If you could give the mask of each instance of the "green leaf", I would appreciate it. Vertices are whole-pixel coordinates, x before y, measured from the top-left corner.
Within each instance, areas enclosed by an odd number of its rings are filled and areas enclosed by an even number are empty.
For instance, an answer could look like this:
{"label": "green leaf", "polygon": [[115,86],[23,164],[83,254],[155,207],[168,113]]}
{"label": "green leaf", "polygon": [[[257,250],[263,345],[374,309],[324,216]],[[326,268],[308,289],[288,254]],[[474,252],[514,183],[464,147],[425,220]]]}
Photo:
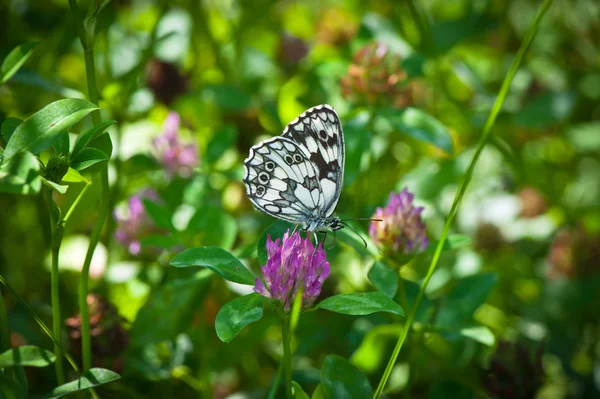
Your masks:
{"label": "green leaf", "polygon": [[142,247],[156,247],[164,249],[170,249],[181,243],[180,238],[174,235],[151,235],[140,240]]}
{"label": "green leaf", "polygon": [[471,339],[484,345],[491,347],[495,344],[495,337],[492,331],[488,327],[484,326],[466,326],[458,330],[454,331],[450,331],[442,330],[440,334],[450,340],[454,340],[458,336]]}
{"label": "green leaf", "polygon": [[461,279],[448,295],[445,296],[438,313],[435,325],[441,329],[456,330],[461,327],[464,323],[470,321],[475,310],[484,303],[494,287],[497,280],[496,275],[491,273],[486,273],[469,276]]}
{"label": "green leaf", "polygon": [[237,86],[226,84],[209,85],[202,89],[201,94],[204,99],[212,102],[220,108],[226,111],[241,111],[249,107],[251,103],[251,99],[250,95]]}
{"label": "green leaf", "polygon": [[0,373],[0,398],[5,399],[27,399],[28,397],[27,391],[26,391],[17,383],[11,379],[6,378],[4,374]]}
{"label": "green leaf", "polygon": [[393,313],[400,316],[404,316],[404,312],[400,305],[381,292],[369,292],[367,293],[352,293],[336,295],[328,298],[320,302],[316,307],[319,308],[329,310],[337,313],[351,315],[366,315],[377,312],[386,312]]}
{"label": "green leaf", "polygon": [[79,99],[65,99],[54,102],[48,105],[27,119],[17,127],[12,136],[5,149],[4,158],[6,160],[23,151],[29,151],[35,154],[40,152],[52,145],[56,138],[62,133],[79,121],[89,113],[98,108],[93,104],[87,101]]}
{"label": "green leaf", "polygon": [[234,218],[220,209],[215,207],[203,207],[194,214],[188,223],[186,228],[186,232],[193,235],[201,240],[199,242],[207,246],[217,246],[226,249],[231,249],[235,241],[237,230],[237,224]]}
{"label": "green leaf", "polygon": [[26,345],[28,346],[22,346],[11,349],[5,352],[0,355],[0,368],[20,366],[41,367],[45,367],[55,362],[56,356],[52,353],[36,346]]}
{"label": "green leaf", "polygon": [[[472,238],[468,236],[459,234],[455,234],[448,236],[442,248],[442,252],[451,251],[468,246],[472,244]],[[433,240],[428,246],[425,252],[433,254],[435,251],[438,244],[438,240]]]}
{"label": "green leaf", "polygon": [[62,180],[64,182],[77,183],[82,182],[88,184],[90,184],[90,180],[89,180],[84,177],[76,170],[72,168],[69,168]]}
{"label": "green leaf", "polygon": [[[356,233],[348,228],[346,228],[336,231],[337,239],[341,242],[351,247],[355,250],[360,254],[364,256],[378,257],[378,250],[376,245],[371,239],[368,234],[363,231],[363,230],[352,224],[352,228],[357,231]],[[363,239],[367,244],[366,249],[364,244]]]}
{"label": "green leaf", "polygon": [[110,156],[111,157],[113,149],[112,141],[108,133],[103,133],[88,143],[87,148],[95,148],[105,153],[110,160]]}
{"label": "green leaf", "polygon": [[383,366],[388,358],[388,350],[398,339],[402,333],[403,325],[399,324],[385,324],[383,325],[377,325],[369,329],[350,359],[352,363],[358,367],[366,373],[374,373]]}
{"label": "green leaf", "polygon": [[348,399],[364,399],[373,397],[373,391],[366,376],[357,368],[342,357],[334,355],[330,355],[325,358],[321,371],[321,381],[323,397],[327,399],[341,398]]}
{"label": "green leaf", "polygon": [[398,288],[398,274],[382,262],[375,262],[371,268],[368,273],[368,277],[371,282],[378,290],[382,292],[389,297],[392,298],[395,296]]}
{"label": "green leaf", "polygon": [[31,87],[35,89],[39,89],[53,94],[57,94],[63,98],[76,98],[85,99],[86,95],[80,91],[65,87],[55,82],[48,80],[35,72],[31,70],[27,70],[21,69],[12,77],[11,82]]}
{"label": "green leaf", "polygon": [[145,305],[140,309],[130,330],[131,346],[136,350],[150,344],[156,344],[173,339],[183,331],[187,331],[194,321],[195,316],[202,312],[202,301],[209,288],[212,275],[208,270],[203,270],[188,277],[169,281],[153,290]]}
{"label": "green leaf", "polygon": [[258,260],[260,265],[264,265],[267,263],[268,257],[266,246],[267,240],[267,236],[270,236],[272,241],[274,241],[278,238],[283,238],[284,235],[288,230],[293,231],[294,226],[288,222],[282,221],[277,221],[269,226],[261,235],[257,243],[257,252]]}
{"label": "green leaf", "polygon": [[66,130],[64,132],[60,134],[54,143],[54,148],[58,153],[63,154],[65,155],[69,153],[70,145],[70,141],[69,134]]}
{"label": "green leaf", "polygon": [[293,394],[295,399],[310,399],[310,398],[306,392],[304,391],[299,383],[295,381],[292,381]]}
{"label": "green leaf", "polygon": [[57,183],[48,180],[43,177],[40,177],[43,184],[53,189],[61,194],[65,194],[69,186],[65,185],[61,185]]}
{"label": "green leaf", "polygon": [[440,122],[432,116],[419,109],[413,108],[406,108],[401,110],[393,109],[386,109],[382,110],[378,113],[378,117],[383,119],[386,123],[391,124],[394,129],[413,138],[430,143],[448,153],[453,154],[453,142],[449,130]]}
{"label": "green leaf", "polygon": [[460,18],[447,21],[441,21],[434,23],[431,27],[431,34],[435,47],[435,55],[442,55],[463,40],[475,34],[484,32],[494,27],[495,21],[483,14],[470,13]]}
{"label": "green leaf", "polygon": [[84,170],[98,163],[108,161],[108,157],[105,153],[98,149],[92,148],[84,148],[75,156],[71,159],[70,166],[72,168],[79,171]]}
{"label": "green leaf", "polygon": [[205,157],[206,161],[212,164],[216,162],[223,154],[226,150],[234,146],[237,138],[237,130],[235,126],[226,125],[222,127],[219,131],[215,132],[214,136],[208,144],[206,151]]}
{"label": "green leaf", "polygon": [[315,389],[311,398],[314,399],[324,399],[323,387],[322,384],[319,383]]}
{"label": "green leaf", "polygon": [[513,123],[531,128],[544,129],[554,124],[568,119],[573,112],[577,98],[576,93],[572,91],[564,91],[566,92],[549,93],[538,96],[526,103],[520,111],[513,116]]}
{"label": "green leaf", "polygon": [[219,338],[224,342],[229,342],[247,325],[261,319],[263,314],[264,297],[255,292],[247,295],[237,298],[227,303],[221,308],[216,317],[215,326],[216,332]]}
{"label": "green leaf", "polygon": [[21,66],[25,63],[39,43],[40,42],[28,42],[17,46],[6,56],[0,65],[0,86],[13,76]]}
{"label": "green leaf", "polygon": [[349,120],[345,121],[344,125],[345,147],[345,160],[344,183],[344,187],[351,185],[358,177],[360,173],[361,159],[369,151],[372,135],[368,128],[369,116],[366,111]]}
{"label": "green leaf", "polygon": [[64,384],[57,387],[49,393],[44,396],[45,399],[55,399],[77,392],[85,391],[120,379],[120,375],[110,370],[99,368],[93,368],[84,373],[79,379]]}
{"label": "green leaf", "polygon": [[170,263],[172,266],[179,267],[199,266],[206,267],[221,277],[229,281],[241,284],[250,285],[255,285],[255,278],[251,272],[236,258],[227,251],[217,247],[201,247],[199,248],[187,249],[173,257]]}
{"label": "green leaf", "polygon": [[172,215],[170,211],[165,207],[147,198],[142,199],[145,210],[158,227],[169,230],[173,230],[172,221]]}
{"label": "green leaf", "polygon": [[23,152],[15,156],[11,159],[0,166],[0,192],[4,192],[24,195],[36,193],[40,191],[42,184],[41,176],[39,175],[40,167],[39,163],[36,157],[29,152]]}
{"label": "green leaf", "polygon": [[24,121],[18,118],[10,117],[3,122],[1,129],[1,134],[3,139],[7,142],[8,142],[16,129],[22,122]]}
{"label": "green leaf", "polygon": [[[74,158],[85,148],[90,141],[101,134],[110,126],[117,122],[113,120],[109,120],[101,123],[97,125],[83,133],[80,134],[77,138],[72,152],[71,157]],[[106,154],[108,158],[111,154]]]}

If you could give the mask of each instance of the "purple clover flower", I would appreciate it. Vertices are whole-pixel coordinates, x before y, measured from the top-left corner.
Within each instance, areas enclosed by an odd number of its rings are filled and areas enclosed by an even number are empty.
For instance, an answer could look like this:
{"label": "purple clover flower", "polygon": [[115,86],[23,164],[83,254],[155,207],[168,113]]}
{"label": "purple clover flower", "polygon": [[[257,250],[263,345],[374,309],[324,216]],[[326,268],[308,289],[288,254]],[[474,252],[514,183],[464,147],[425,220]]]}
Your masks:
{"label": "purple clover flower", "polygon": [[290,235],[289,229],[281,239],[277,238],[274,242],[268,235],[266,247],[268,254],[268,261],[261,269],[266,285],[257,277],[254,291],[266,297],[280,302],[283,306],[285,312],[289,311],[296,295],[299,290],[303,290],[302,299],[302,307],[305,308],[311,305],[319,295],[324,282],[330,274],[330,266],[326,259],[326,254],[321,244],[315,249],[309,238],[303,239],[297,231]]}
{"label": "purple clover flower", "polygon": [[377,208],[372,218],[384,220],[380,222],[375,221],[370,224],[369,233],[372,239],[388,250],[405,255],[412,255],[424,251],[429,242],[426,231],[426,224],[422,221],[421,214],[424,207],[414,207],[413,203],[414,195],[405,188],[400,194],[391,193],[388,205],[384,208]]}
{"label": "purple clover flower", "polygon": [[141,251],[140,237],[141,237],[156,229],[152,221],[148,216],[145,211],[142,199],[147,198],[155,201],[158,200],[158,195],[153,189],[146,189],[128,198],[128,211],[126,215],[122,216],[115,212],[114,217],[117,222],[118,226],[115,232],[115,239],[121,243],[132,255],[138,255]]}
{"label": "purple clover flower", "polygon": [[170,111],[163,125],[163,134],[153,139],[152,143],[154,147],[156,156],[170,177],[177,176],[186,178],[191,176],[193,169],[199,162],[198,149],[195,143],[187,144],[182,144],[179,137],[180,121],[180,117],[177,112]]}

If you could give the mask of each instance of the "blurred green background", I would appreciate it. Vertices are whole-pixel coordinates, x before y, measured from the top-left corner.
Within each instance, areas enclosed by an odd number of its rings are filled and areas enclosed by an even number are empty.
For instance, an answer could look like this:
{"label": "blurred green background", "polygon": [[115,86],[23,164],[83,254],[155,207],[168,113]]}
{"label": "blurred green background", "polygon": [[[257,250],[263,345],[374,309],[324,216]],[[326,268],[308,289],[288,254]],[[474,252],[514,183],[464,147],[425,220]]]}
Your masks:
{"label": "blurred green background", "polygon": [[[252,145],[283,130],[285,125],[310,106],[330,103],[340,115],[346,139],[345,184],[336,214],[345,217],[370,217],[390,196],[407,186],[422,207],[431,243],[426,252],[401,268],[408,306],[418,291],[454,196],[506,72],[537,11],[537,0],[419,1],[168,1],[115,0],[103,4],[95,25],[95,53],[102,119],[118,121],[109,130],[114,147],[109,172],[111,191],[103,194],[93,183],[67,226],[60,259],[62,312],[68,326],[64,338],[74,356],[78,357],[77,280],[97,213],[98,196],[108,194],[112,211],[91,265],[93,364],[118,371],[124,379],[105,388],[108,397],[165,397],[265,398],[282,356],[278,318],[273,311],[245,329],[231,343],[221,343],[214,331],[215,316],[222,305],[250,288],[226,283],[216,276],[169,268],[169,259],[184,248],[211,245],[229,250],[257,272],[256,242],[274,219],[254,211],[244,192],[242,163]],[[592,0],[557,0],[551,7],[516,76],[472,180],[414,326],[390,379],[388,397],[435,398],[505,397],[519,398],[600,398],[600,53],[600,3]],[[26,118],[53,100],[87,97],[84,57],[67,0],[10,0],[0,3],[0,59],[22,42],[40,42],[25,65],[0,90],[0,124],[8,117]],[[357,317],[311,312],[302,316],[294,340],[294,377],[310,394],[318,383],[324,356],[335,353],[352,361],[376,387],[402,326],[402,320],[388,313]],[[0,272],[44,320],[51,325],[49,217],[40,195],[23,196],[0,193]],[[339,293],[375,290],[367,277],[374,257],[343,239],[327,251],[332,271],[320,299]],[[198,155],[187,168],[169,174],[154,140],[171,126],[164,122],[171,111],[181,116],[177,139]],[[3,291],[14,345],[31,344],[51,348],[51,343],[17,300]],[[53,368],[27,370],[31,394],[45,393],[55,385]],[[155,205],[132,221],[130,197],[150,192]],[[61,208],[67,209],[84,186],[71,183],[66,195],[54,195]],[[88,119],[70,130],[71,138],[90,127]],[[367,237],[367,221],[354,224]],[[500,388],[489,380],[490,373],[500,376]],[[80,1],[84,13],[97,2]]]}

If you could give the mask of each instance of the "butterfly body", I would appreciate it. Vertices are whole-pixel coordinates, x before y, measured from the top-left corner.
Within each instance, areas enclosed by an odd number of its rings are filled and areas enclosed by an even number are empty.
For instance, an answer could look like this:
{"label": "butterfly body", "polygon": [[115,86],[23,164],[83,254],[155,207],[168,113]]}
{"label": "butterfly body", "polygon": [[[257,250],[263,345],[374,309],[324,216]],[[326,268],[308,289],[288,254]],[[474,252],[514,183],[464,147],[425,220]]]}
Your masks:
{"label": "butterfly body", "polygon": [[305,230],[316,231],[329,229],[337,230],[343,227],[339,219],[333,215],[341,193],[343,182],[344,158],[344,142],[342,128],[336,112],[329,105],[319,105],[306,111],[288,125],[281,136],[266,140],[252,147],[248,158],[244,161],[245,173],[244,181],[249,198],[256,208],[267,214],[283,220],[302,225]]}

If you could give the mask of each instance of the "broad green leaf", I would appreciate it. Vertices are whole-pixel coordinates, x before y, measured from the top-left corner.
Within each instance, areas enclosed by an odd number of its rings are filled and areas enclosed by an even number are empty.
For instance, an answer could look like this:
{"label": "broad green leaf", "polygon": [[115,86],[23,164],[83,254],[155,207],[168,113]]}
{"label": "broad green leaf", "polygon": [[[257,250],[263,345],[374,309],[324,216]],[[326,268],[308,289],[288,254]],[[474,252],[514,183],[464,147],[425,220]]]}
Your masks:
{"label": "broad green leaf", "polygon": [[147,198],[142,199],[145,210],[158,227],[169,230],[173,228],[171,220],[172,216],[171,212],[165,207]]}
{"label": "broad green leaf", "polygon": [[61,154],[65,154],[65,155],[69,153],[70,146],[70,142],[69,133],[66,131],[62,132],[54,142],[54,148],[57,152]]}
{"label": "broad green leaf", "polygon": [[43,177],[40,177],[43,184],[55,190],[61,194],[65,194],[69,186],[65,185],[61,185],[57,183],[48,180]]}
{"label": "broad green leaf", "polygon": [[39,43],[40,42],[28,42],[17,46],[6,56],[0,65],[0,86],[13,76],[21,66],[25,63]]}
{"label": "broad green leaf", "polygon": [[339,398],[352,399],[363,399],[372,398],[373,392],[368,380],[366,376],[357,368],[342,357],[334,355],[329,355],[324,360],[321,371],[321,382],[323,397],[326,399],[335,399]]}
{"label": "broad green leaf", "polygon": [[41,367],[45,367],[55,362],[56,356],[52,353],[36,346],[25,345],[27,346],[22,346],[11,349],[5,352],[0,355],[0,368],[20,366]]}
{"label": "broad green leaf", "polygon": [[78,171],[72,168],[69,168],[62,180],[64,182],[77,183],[82,182],[88,184],[92,183],[91,182],[80,174]]}
{"label": "broad green leaf", "polygon": [[278,238],[282,239],[284,235],[288,230],[293,231],[294,226],[288,222],[282,221],[277,221],[269,226],[261,235],[257,243],[257,252],[258,260],[260,265],[264,265],[267,263],[268,257],[266,246],[267,240],[267,236],[270,236],[271,240],[274,241]]}
{"label": "broad green leaf", "polygon": [[5,149],[4,157],[5,161],[21,151],[29,151],[35,154],[51,146],[58,136],[79,121],[89,113],[97,109],[95,105],[87,101],[79,99],[65,99],[54,102],[48,105],[27,119],[17,127],[7,145]]}
{"label": "broad green leaf", "polygon": [[0,192],[4,192],[18,194],[31,194],[40,192],[42,184],[41,176],[39,175],[40,167],[39,163],[36,157],[29,152],[23,152],[15,156],[11,159],[0,166]]}
{"label": "broad green leaf", "polygon": [[263,314],[264,297],[255,292],[247,295],[237,298],[227,303],[221,308],[216,317],[215,326],[217,336],[224,342],[230,342],[245,326],[262,318]]}
{"label": "broad green leaf", "polygon": [[449,294],[444,297],[436,319],[435,325],[443,329],[454,330],[459,329],[465,323],[470,321],[475,310],[484,303],[497,281],[496,275],[491,273],[484,273],[466,277],[458,281],[456,285]]}
{"label": "broad green leaf", "polygon": [[201,247],[199,248],[187,249],[174,256],[170,263],[172,266],[179,267],[201,266],[206,267],[224,279],[240,284],[251,285],[255,285],[255,278],[251,272],[235,257],[225,250],[217,247]]}
{"label": "broad green leaf", "polygon": [[430,143],[448,153],[453,154],[453,145],[452,138],[448,129],[440,122],[432,116],[419,109],[413,108],[406,108],[401,110],[393,109],[384,109],[378,113],[379,118],[383,118],[386,123],[391,124],[394,129],[413,138]]}
{"label": "broad green leaf", "polygon": [[186,229],[186,233],[193,235],[195,240],[199,240],[200,243],[206,246],[217,246],[229,250],[233,246],[237,232],[237,224],[234,218],[220,209],[215,207],[204,207],[199,209],[189,221]]}
{"label": "broad green leaf", "polygon": [[299,383],[295,381],[292,381],[292,385],[294,397],[296,399],[310,399],[310,398],[306,392],[304,391]]}
{"label": "broad green leaf", "polygon": [[325,309],[331,311],[342,314],[353,315],[366,315],[377,312],[386,312],[393,313],[400,316],[404,316],[404,312],[400,305],[381,292],[370,292],[366,293],[352,293],[336,295],[328,298],[320,302],[317,306],[317,308]]}
{"label": "broad green leaf", "polygon": [[10,117],[3,122],[1,129],[1,134],[3,139],[7,142],[8,142],[16,129],[22,122],[24,121],[18,118]]}
{"label": "broad green leaf", "polygon": [[388,358],[388,350],[398,339],[402,332],[403,324],[385,324],[375,326],[369,329],[359,346],[352,355],[351,362],[366,373],[373,373],[385,365]]}
{"label": "broad green leaf", "polygon": [[95,148],[105,153],[110,160],[110,156],[111,157],[113,149],[112,141],[109,133],[106,132],[101,134],[90,142],[88,143],[87,148]]}
{"label": "broad green leaf", "polygon": [[106,154],[99,149],[91,148],[84,148],[75,156],[71,158],[70,167],[79,171],[84,170],[98,163],[103,162],[107,162],[108,158]]}
{"label": "broad green leaf", "polygon": [[120,375],[110,370],[99,368],[93,368],[84,373],[79,379],[64,384],[57,387],[49,393],[44,396],[45,399],[56,399],[77,392],[85,391],[120,379]]}
{"label": "broad green leaf", "polygon": [[131,346],[137,348],[141,348],[148,344],[156,344],[173,339],[183,331],[187,331],[194,321],[194,318],[202,312],[202,301],[208,290],[212,275],[207,269],[186,278],[169,281],[153,290],[145,305],[140,309],[130,330]]}
{"label": "broad green leaf", "polygon": [[368,273],[368,277],[371,282],[378,290],[382,292],[389,297],[392,298],[395,296],[398,288],[398,279],[399,277],[397,273],[382,262],[375,262],[371,268]]}
{"label": "broad green leaf", "polygon": [[[101,123],[97,125],[83,133],[78,136],[75,142],[71,157],[74,158],[85,148],[90,141],[101,134],[110,126],[117,122],[113,120],[109,120]],[[110,154],[107,154],[108,157]]]}

